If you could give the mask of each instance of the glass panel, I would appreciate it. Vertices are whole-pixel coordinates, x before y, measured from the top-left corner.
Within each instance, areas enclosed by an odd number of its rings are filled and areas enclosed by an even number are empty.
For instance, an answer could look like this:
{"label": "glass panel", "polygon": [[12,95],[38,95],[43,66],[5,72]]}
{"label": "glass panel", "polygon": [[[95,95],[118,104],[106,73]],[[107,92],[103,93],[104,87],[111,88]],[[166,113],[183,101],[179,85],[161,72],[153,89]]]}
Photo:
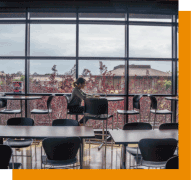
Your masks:
{"label": "glass panel", "polygon": [[25,52],[25,25],[21,24],[0,24],[0,56],[24,56]]}
{"label": "glass panel", "polygon": [[31,12],[30,15],[30,19],[33,20],[76,20],[76,13],[68,13],[52,12]]}
{"label": "glass panel", "polygon": [[103,60],[105,61],[91,60],[80,60],[79,63],[79,74],[86,79],[86,86],[84,90],[85,92],[89,93],[114,94],[124,94],[125,88],[125,61],[109,61]]}
{"label": "glass panel", "polygon": [[172,62],[162,61],[130,61],[129,70],[129,93],[132,94],[171,94],[172,84]]}
{"label": "glass panel", "polygon": [[25,20],[26,18],[26,13],[16,13],[4,12],[0,12],[0,20]]}
{"label": "glass panel", "polygon": [[172,22],[172,15],[167,15],[151,14],[129,14],[129,21],[148,21],[163,22]]}
{"label": "glass panel", "polygon": [[0,60],[0,92],[13,92],[14,87],[13,86],[13,81],[21,81],[22,83],[21,89],[20,87],[19,90],[20,91],[24,92],[24,85],[25,81],[24,80],[25,78],[24,73],[24,69],[25,61],[23,60]]}
{"label": "glass panel", "polygon": [[71,93],[73,88],[72,85],[75,80],[76,67],[75,60],[30,60],[30,93]]}
{"label": "glass panel", "polygon": [[137,26],[131,25],[133,26],[129,26],[129,56],[132,57],[136,57],[155,58],[171,58],[172,56],[172,28],[170,27],[149,26]]}
{"label": "glass panel", "polygon": [[79,20],[105,20],[110,21],[108,20],[117,21],[125,21],[125,14],[123,13],[79,13]]}
{"label": "glass panel", "polygon": [[125,26],[123,25],[79,25],[79,54],[80,56],[99,57],[97,56],[104,57],[124,57],[125,55]]}
{"label": "glass panel", "polygon": [[52,25],[48,24],[44,25],[35,24],[31,24],[30,37],[30,52],[32,56],[75,56],[76,50],[76,25],[60,25],[56,24]]}

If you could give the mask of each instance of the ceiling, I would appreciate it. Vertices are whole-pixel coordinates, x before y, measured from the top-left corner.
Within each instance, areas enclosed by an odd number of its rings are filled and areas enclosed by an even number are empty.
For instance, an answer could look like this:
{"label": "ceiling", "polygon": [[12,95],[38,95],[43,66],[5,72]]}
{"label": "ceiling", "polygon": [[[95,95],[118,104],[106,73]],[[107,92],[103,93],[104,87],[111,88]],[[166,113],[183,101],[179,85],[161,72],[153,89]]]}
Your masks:
{"label": "ceiling", "polygon": [[51,10],[49,11],[58,10],[60,9],[64,11],[93,12],[127,12],[125,11],[136,13],[154,13],[159,14],[157,13],[168,14],[178,14],[178,0],[121,0],[115,1],[117,0],[99,1],[77,1],[73,0],[69,1],[35,1],[37,0],[30,1],[24,0],[26,1],[0,1],[0,10],[7,11],[5,10],[9,11],[10,9],[25,8],[41,10],[49,8]]}

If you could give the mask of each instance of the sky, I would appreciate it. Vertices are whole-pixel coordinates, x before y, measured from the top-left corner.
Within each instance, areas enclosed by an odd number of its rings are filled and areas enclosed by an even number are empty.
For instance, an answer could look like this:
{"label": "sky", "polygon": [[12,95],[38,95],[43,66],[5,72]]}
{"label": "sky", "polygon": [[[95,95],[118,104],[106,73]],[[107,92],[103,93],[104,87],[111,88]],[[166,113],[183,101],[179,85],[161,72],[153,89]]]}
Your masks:
{"label": "sky", "polygon": [[[86,57],[125,57],[125,25],[89,25],[79,24],[79,56]],[[36,24],[30,24],[30,56],[71,56],[75,57],[76,49],[76,26],[67,24],[60,25],[46,24],[42,25]],[[171,58],[171,27],[143,26],[131,25],[129,28],[129,53],[130,57],[157,58]],[[21,24],[0,24],[0,56],[23,56],[25,52],[25,25]],[[39,74],[52,73],[51,69],[54,64],[57,65],[58,74],[63,74],[69,71],[75,65],[75,60],[48,60],[46,61],[38,59],[39,60],[31,60],[30,65],[30,73],[32,74],[35,72]],[[19,71],[24,72],[24,60],[0,60],[0,71],[4,71],[6,73],[15,73]],[[171,71],[171,62],[161,61],[163,62],[145,61],[130,61],[130,64],[144,64],[151,65],[151,68],[160,70],[165,72],[167,71]],[[84,68],[89,69],[94,74],[99,74],[99,60],[88,61],[86,60],[79,60],[79,73],[81,74]],[[107,66],[108,70],[112,70],[115,66],[124,64],[124,61],[105,61],[104,59],[103,64]]]}

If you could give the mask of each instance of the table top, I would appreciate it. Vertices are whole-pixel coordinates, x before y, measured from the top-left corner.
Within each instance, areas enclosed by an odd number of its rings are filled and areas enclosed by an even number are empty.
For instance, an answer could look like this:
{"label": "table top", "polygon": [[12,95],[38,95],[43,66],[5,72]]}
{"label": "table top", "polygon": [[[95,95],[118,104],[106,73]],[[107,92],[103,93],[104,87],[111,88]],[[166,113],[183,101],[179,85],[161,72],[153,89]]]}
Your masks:
{"label": "table top", "polygon": [[16,95],[12,96],[4,96],[0,97],[0,99],[14,100],[29,100],[40,99],[43,97],[41,96],[23,96]]}
{"label": "table top", "polygon": [[5,126],[1,125],[0,128],[0,137],[3,138],[41,138],[60,137],[73,137],[90,138],[95,137],[93,129],[93,127],[77,126]]}
{"label": "table top", "polygon": [[154,138],[158,139],[169,138],[173,138],[178,140],[178,130],[157,130],[159,129],[151,130],[123,130],[119,129],[121,130],[109,130],[109,132],[113,139],[116,144],[137,144],[141,139],[148,138]]}
{"label": "table top", "polygon": [[107,99],[109,101],[121,101],[125,99],[122,97],[98,97],[100,98]]}
{"label": "table top", "polygon": [[173,100],[178,101],[178,98],[176,97],[165,97],[165,99],[169,100]]}

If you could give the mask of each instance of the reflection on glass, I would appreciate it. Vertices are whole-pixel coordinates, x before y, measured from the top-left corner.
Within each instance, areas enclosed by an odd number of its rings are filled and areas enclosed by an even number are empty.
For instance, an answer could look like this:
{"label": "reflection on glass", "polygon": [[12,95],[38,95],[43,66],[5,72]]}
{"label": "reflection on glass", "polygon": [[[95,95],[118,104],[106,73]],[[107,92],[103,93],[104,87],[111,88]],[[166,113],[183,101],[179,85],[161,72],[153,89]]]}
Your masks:
{"label": "reflection on glass", "polygon": [[[25,76],[24,73],[24,67],[25,63],[24,60],[0,60],[0,92],[13,92],[13,81],[20,81],[24,83]],[[24,92],[24,89],[23,90]]]}
{"label": "reflection on glass", "polygon": [[171,94],[172,82],[171,77],[172,79],[171,66],[172,62],[162,61],[158,62],[154,61],[130,61],[129,70],[129,93],[132,94]]}
{"label": "reflection on glass", "polygon": [[25,51],[25,25],[23,24],[0,24],[0,56],[24,56]]}
{"label": "reflection on glass", "polygon": [[104,57],[124,57],[125,53],[125,26],[123,25],[81,25],[80,23],[79,28],[79,54],[80,56],[99,57],[97,56]]}
{"label": "reflection on glass", "polygon": [[24,13],[16,13],[4,12],[0,12],[0,20],[25,20],[26,18],[26,14]]}
{"label": "reflection on glass", "polygon": [[76,50],[76,25],[60,25],[56,24],[52,25],[47,25],[31,24],[30,37],[30,52],[32,56],[75,56]]}
{"label": "reflection on glass", "polygon": [[33,93],[52,93],[50,92],[57,93],[71,93],[72,91],[72,84],[75,80],[76,73],[76,69],[75,60],[30,60],[30,92]]}
{"label": "reflection on glass", "polygon": [[171,37],[172,31],[171,27],[167,27],[149,26],[138,26],[130,25],[129,28],[129,56],[131,57],[160,58],[171,58],[172,56],[172,42]]}
{"label": "reflection on glass", "polygon": [[79,63],[79,68],[80,76],[85,78],[86,80],[86,85],[85,90],[87,93],[91,93],[112,94],[124,94],[125,84],[125,61],[108,61],[84,60],[80,60]]}
{"label": "reflection on glass", "polygon": [[31,12],[30,15],[30,19],[33,20],[75,20],[76,18],[76,14],[74,13],[68,13],[52,12]]}
{"label": "reflection on glass", "polygon": [[153,22],[151,21],[156,22],[171,22],[172,20],[172,15],[168,15],[154,14],[129,14],[129,21],[149,21]]}
{"label": "reflection on glass", "polygon": [[79,13],[79,20],[100,20],[115,21],[125,21],[125,14],[121,13]]}

